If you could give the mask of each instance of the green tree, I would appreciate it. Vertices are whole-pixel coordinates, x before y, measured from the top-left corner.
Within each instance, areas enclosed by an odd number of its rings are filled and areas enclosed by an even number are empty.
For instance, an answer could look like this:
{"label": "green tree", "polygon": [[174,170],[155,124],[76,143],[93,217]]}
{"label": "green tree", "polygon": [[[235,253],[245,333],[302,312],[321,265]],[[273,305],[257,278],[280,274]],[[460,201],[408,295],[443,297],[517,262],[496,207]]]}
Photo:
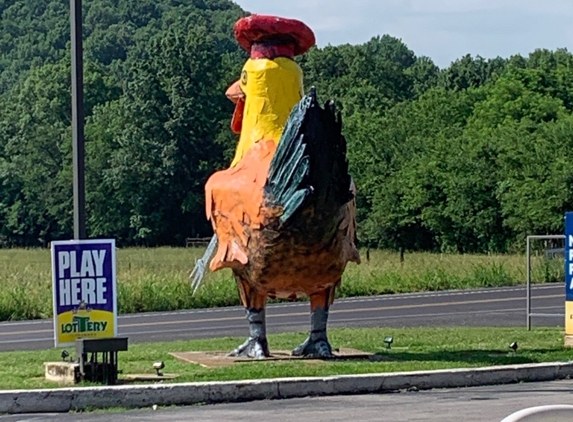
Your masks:
{"label": "green tree", "polygon": [[487,60],[479,56],[475,58],[468,54],[452,63],[449,67],[443,70],[440,76],[440,85],[451,90],[464,90],[470,88],[476,88],[482,86],[495,79],[504,72],[506,63],[504,59],[498,58]]}
{"label": "green tree", "polygon": [[90,142],[93,159],[91,176],[95,189],[90,198],[94,213],[90,222],[94,235],[116,235],[126,241],[133,239],[139,243],[153,244],[180,243],[186,236],[207,232],[208,227],[204,217],[204,184],[209,174],[224,164],[222,147],[215,142],[224,120],[232,114],[232,107],[219,89],[222,69],[221,56],[212,53],[216,50],[216,42],[204,27],[197,27],[188,33],[175,29],[152,40],[146,50],[138,52],[146,59],[133,62],[132,77],[120,99],[97,110],[89,125]]}

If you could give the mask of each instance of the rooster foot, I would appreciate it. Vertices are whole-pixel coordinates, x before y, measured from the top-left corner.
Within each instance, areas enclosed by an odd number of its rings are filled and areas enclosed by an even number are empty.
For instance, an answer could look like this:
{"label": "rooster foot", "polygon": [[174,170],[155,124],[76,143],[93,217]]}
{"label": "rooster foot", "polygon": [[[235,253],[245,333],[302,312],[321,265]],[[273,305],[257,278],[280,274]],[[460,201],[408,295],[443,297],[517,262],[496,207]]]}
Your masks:
{"label": "rooster foot", "polygon": [[[292,356],[299,356],[321,358],[333,357],[331,345],[328,343],[327,332],[328,308],[317,306],[311,311],[311,328],[309,337],[299,346],[292,351]],[[311,305],[312,301],[313,297],[311,297]]]}
{"label": "rooster foot", "polygon": [[324,336],[320,338],[313,339],[313,335],[309,336],[304,342],[292,351],[292,356],[299,356],[316,358],[333,357],[331,345],[329,343],[324,332]]}
{"label": "rooster foot", "polygon": [[246,310],[249,323],[249,336],[245,342],[234,350],[227,356],[231,357],[245,357],[257,359],[263,359],[270,356],[266,334],[265,309],[253,309],[251,308]]}
{"label": "rooster foot", "polygon": [[257,359],[263,359],[270,356],[270,354],[266,337],[261,338],[257,338],[249,337],[244,343],[232,351],[228,356],[231,357],[245,357]]}

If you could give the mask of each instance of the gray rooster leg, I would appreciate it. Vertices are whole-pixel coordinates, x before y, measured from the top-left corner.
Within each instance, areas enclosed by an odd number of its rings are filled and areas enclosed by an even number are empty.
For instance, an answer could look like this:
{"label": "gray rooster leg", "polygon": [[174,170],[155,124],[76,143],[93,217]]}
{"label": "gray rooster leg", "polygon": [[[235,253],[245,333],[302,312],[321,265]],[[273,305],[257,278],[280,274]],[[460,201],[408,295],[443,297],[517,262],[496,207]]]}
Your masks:
{"label": "gray rooster leg", "polygon": [[262,359],[270,356],[266,334],[265,309],[256,310],[254,309],[247,309],[247,319],[249,322],[249,326],[250,334],[247,340],[240,346],[231,352],[228,356],[235,357],[247,357],[257,359]]}
{"label": "gray rooster leg", "polygon": [[328,309],[323,307],[316,307],[314,311],[311,314],[311,331],[309,337],[299,346],[292,351],[292,356],[317,357],[333,357],[332,350],[327,337],[327,331]]}

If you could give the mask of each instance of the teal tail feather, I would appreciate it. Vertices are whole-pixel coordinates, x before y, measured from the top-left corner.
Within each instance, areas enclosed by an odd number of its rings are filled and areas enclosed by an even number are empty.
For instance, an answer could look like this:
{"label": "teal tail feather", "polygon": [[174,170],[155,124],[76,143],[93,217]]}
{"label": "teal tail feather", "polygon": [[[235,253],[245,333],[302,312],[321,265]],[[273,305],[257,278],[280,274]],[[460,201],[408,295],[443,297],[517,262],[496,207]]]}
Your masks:
{"label": "teal tail feather", "polygon": [[[290,115],[276,152],[271,162],[265,189],[265,197],[269,205],[281,207],[283,211],[279,221],[281,227],[298,229],[322,238],[332,232],[337,221],[334,217],[338,214],[341,207],[353,198],[351,190],[351,177],[348,172],[348,162],[346,156],[346,141],[342,133],[342,123],[340,114],[336,112],[333,102],[328,102],[324,108],[319,105],[315,89],[313,88],[293,109]],[[306,214],[304,210],[313,210]]]}

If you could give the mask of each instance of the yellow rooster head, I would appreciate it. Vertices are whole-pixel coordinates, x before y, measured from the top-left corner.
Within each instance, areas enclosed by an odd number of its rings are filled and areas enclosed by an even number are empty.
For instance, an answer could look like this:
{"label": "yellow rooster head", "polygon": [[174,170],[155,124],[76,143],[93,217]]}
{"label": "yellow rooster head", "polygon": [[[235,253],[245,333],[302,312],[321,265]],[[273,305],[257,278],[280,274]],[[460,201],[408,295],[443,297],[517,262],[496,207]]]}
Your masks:
{"label": "yellow rooster head", "polygon": [[278,144],[289,115],[294,105],[300,101],[304,95],[302,70],[294,60],[294,57],[307,51],[315,44],[315,38],[311,29],[300,21],[265,15],[254,15],[241,19],[235,24],[234,32],[239,44],[249,52],[251,56],[244,65],[240,79],[227,90],[226,96],[236,104],[231,127],[235,133],[241,133],[235,156],[230,167],[235,166],[252,146],[262,140],[271,140]]}

